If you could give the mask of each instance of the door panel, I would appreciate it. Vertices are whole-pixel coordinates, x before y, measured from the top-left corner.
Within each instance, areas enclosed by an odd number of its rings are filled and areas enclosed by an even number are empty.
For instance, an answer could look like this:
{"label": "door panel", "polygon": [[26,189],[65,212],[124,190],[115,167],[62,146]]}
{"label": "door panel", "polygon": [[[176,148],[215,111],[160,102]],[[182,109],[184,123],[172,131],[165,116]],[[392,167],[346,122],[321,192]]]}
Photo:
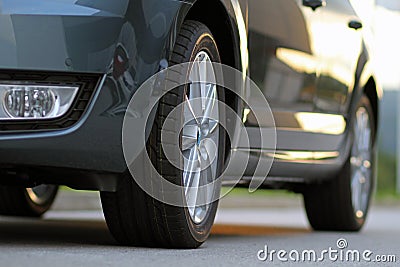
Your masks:
{"label": "door panel", "polygon": [[[361,31],[357,31],[348,27],[349,21],[357,19],[349,1],[333,0],[327,1],[326,5],[314,11],[310,8],[303,5],[301,0],[248,0],[248,24],[250,75],[269,102],[275,119],[275,123],[278,131],[294,131],[340,135],[345,131],[346,123],[343,116],[355,82],[355,72],[362,42]],[[261,121],[257,122],[250,111],[246,123],[246,127],[270,127]],[[256,97],[250,97],[251,108],[257,108],[258,101]],[[326,127],[319,127],[320,123],[329,121],[330,130],[326,132]],[[284,140],[278,134],[278,144],[285,144]]]}
{"label": "door panel", "polygon": [[[300,0],[248,0],[248,14],[250,75],[269,102],[274,114],[276,126],[280,128],[290,128],[299,129],[300,126],[295,117],[296,112],[312,112],[314,108],[313,103],[316,93],[318,61],[313,48],[314,37],[310,25],[313,19],[319,19],[319,10],[312,12],[310,8],[303,7]],[[256,126],[257,122],[250,112],[246,122],[247,127]],[[251,107],[257,107],[257,99],[250,97]],[[265,127],[269,126],[258,122],[258,126]]]}
{"label": "door panel", "polygon": [[[269,138],[271,129],[271,121],[262,118],[258,122],[250,110],[246,111],[244,121],[249,134],[250,151],[244,141],[234,150],[233,157],[250,152],[251,156],[246,175],[257,175],[257,164],[268,166],[273,159],[272,175],[282,177],[301,174],[307,176],[304,172],[312,172],[310,167],[326,166],[325,170],[333,170],[340,167],[347,157],[349,139],[346,133],[347,123],[344,111],[349,100],[354,83],[357,60],[361,46],[361,32],[348,28],[349,20],[356,18],[350,5],[346,0],[327,0],[326,5],[313,11],[310,7],[305,7],[302,0],[248,0],[246,4],[247,10],[249,57],[249,71],[251,79],[255,82],[268,101],[274,115],[277,141],[275,146],[268,147],[270,142],[261,142],[261,136]],[[250,109],[266,109],[256,95],[250,92]],[[243,159],[238,156],[236,162],[240,163]],[[247,0],[241,0],[242,4]]]}
{"label": "door panel", "polygon": [[362,46],[362,31],[353,29],[349,27],[349,22],[359,20],[354,12],[352,7],[349,1],[337,0],[329,0],[326,5],[321,11],[322,21],[313,25],[316,36],[314,43],[314,49],[316,56],[320,59],[319,76],[317,84],[317,92],[315,100],[315,108],[317,112],[324,112],[340,114],[344,114],[346,110],[346,105],[348,102],[355,83],[357,63],[359,58]]}

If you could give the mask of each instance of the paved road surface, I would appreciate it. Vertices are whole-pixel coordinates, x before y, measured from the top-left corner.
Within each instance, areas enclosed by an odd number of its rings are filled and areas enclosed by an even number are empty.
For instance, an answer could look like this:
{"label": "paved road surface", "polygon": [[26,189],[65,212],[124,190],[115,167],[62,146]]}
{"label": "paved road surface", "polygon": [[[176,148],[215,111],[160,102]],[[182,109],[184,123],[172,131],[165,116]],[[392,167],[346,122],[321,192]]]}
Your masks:
{"label": "paved road surface", "polygon": [[[269,251],[285,249],[288,253],[292,250],[298,250],[301,256],[304,250],[315,250],[318,254],[325,249],[337,249],[337,239],[346,239],[348,247],[342,251],[358,249],[361,253],[365,250],[372,250],[371,260],[378,254],[385,255],[392,254],[397,257],[397,263],[375,263],[374,266],[400,266],[400,206],[373,206],[369,220],[363,232],[358,234],[348,233],[318,233],[310,231],[299,198],[287,199],[255,199],[243,198],[223,200],[216,220],[217,222],[209,239],[199,250],[173,250],[123,247],[117,246],[108,232],[101,212],[98,208],[98,196],[92,194],[87,199],[84,194],[73,198],[69,193],[60,197],[53,210],[48,213],[43,220],[31,220],[0,217],[0,266],[127,266],[269,266],[273,264],[280,266],[305,266],[305,263],[281,262],[275,257],[272,263],[269,259],[264,262],[258,260],[257,253],[267,245]],[[327,255],[323,266],[366,266],[366,262],[331,262]]]}

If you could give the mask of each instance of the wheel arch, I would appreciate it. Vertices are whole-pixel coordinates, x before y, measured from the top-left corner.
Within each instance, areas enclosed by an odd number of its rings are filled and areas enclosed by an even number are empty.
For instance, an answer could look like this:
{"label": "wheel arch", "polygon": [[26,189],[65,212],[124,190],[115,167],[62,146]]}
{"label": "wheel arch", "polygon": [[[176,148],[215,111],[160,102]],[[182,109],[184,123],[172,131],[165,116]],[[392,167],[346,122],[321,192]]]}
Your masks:
{"label": "wheel arch", "polygon": [[[364,93],[370,101],[373,111],[374,118],[375,122],[375,132],[377,132],[379,123],[379,115],[380,101],[382,97],[383,93],[382,89],[379,82],[374,74],[372,66],[370,61],[367,61],[362,69],[362,71],[359,79],[357,88],[354,93],[353,98],[353,103],[351,107],[350,112],[352,112],[355,107],[355,105]],[[376,140],[376,135],[375,136],[375,142]]]}
{"label": "wheel arch", "polygon": [[364,93],[369,99],[373,110],[375,122],[375,131],[377,131],[379,120],[379,102],[380,97],[378,96],[377,85],[377,84],[374,77],[372,76],[371,76],[363,88]]}
{"label": "wheel arch", "polygon": [[[221,63],[242,71],[248,71],[243,67],[242,60],[242,53],[245,53],[240,48],[240,35],[238,29],[238,24],[237,20],[241,18],[236,17],[230,0],[226,1],[218,1],[196,0],[186,12],[179,23],[179,28],[185,20],[196,20],[206,25],[210,29],[217,44],[221,59]],[[238,97],[234,92],[226,91],[225,94],[225,100],[227,105],[234,110],[239,113],[241,108]]]}
{"label": "wheel arch", "polygon": [[[220,55],[221,63],[238,70],[244,73],[248,74],[248,67],[247,32],[245,28],[245,20],[241,11],[238,0],[219,0],[215,1],[199,0],[193,0],[188,8],[181,10],[181,14],[178,15],[177,26],[177,33],[185,20],[191,20],[198,21],[206,25],[210,30],[216,42]],[[243,92],[234,92],[230,90],[225,90],[225,98],[224,102],[241,117],[243,116],[244,102],[238,95],[244,95]],[[230,153],[230,149],[232,145],[229,137],[227,137],[226,158]],[[229,125],[233,131],[237,132],[238,126],[233,123]],[[243,84],[244,87],[244,79]]]}

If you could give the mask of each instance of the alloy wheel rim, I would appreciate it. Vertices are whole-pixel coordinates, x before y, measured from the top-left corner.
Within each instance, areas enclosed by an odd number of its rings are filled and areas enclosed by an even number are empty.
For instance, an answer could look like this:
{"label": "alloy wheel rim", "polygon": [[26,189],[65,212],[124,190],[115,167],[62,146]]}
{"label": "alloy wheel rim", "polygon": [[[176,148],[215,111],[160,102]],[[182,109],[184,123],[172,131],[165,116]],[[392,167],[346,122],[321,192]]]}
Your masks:
{"label": "alloy wheel rim", "polygon": [[351,180],[352,202],[355,216],[360,219],[364,217],[367,211],[372,183],[372,155],[371,151],[372,147],[372,133],[369,115],[365,107],[359,107],[356,113],[356,119],[354,127],[354,141],[350,160],[351,166]]}
{"label": "alloy wheel rim", "polygon": [[215,72],[210,57],[205,51],[200,51],[196,56],[189,73],[189,88],[185,95],[184,108],[184,119],[185,123],[182,129],[182,137],[181,150],[184,158],[183,169],[183,176],[184,192],[187,206],[190,217],[194,223],[199,224],[203,222],[207,216],[212,201],[215,188],[213,182],[216,178],[217,174],[218,153],[219,145],[219,114],[217,102],[218,101],[217,88],[215,84]]}

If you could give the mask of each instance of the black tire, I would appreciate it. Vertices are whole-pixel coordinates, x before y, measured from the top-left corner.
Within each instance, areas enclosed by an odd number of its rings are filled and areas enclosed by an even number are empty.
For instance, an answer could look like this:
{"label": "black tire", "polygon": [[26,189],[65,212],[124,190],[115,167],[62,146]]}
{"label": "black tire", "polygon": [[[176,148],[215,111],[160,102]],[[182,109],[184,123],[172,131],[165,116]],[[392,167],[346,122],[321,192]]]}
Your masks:
{"label": "black tire", "polygon": [[[355,148],[355,133],[354,126],[351,133],[353,141],[352,149],[348,160],[347,160],[340,173],[336,178],[321,184],[308,185],[306,190],[303,194],[305,207],[308,219],[311,225],[314,230],[331,231],[359,231],[364,224],[368,212],[370,200],[372,195],[374,185],[375,153],[374,145],[375,131],[375,125],[374,114],[368,97],[363,96],[360,100],[357,106],[356,111],[361,108],[367,112],[371,129],[369,141],[371,149],[368,151],[370,158],[368,171],[365,176],[369,186],[365,191],[365,198],[366,200],[363,211],[354,208],[352,198],[354,193],[351,185],[353,176],[351,159]],[[357,116],[353,114],[353,119]]]}
{"label": "black tire", "polygon": [[[25,188],[14,186],[0,186],[0,215],[11,216],[34,217],[39,217],[49,210],[57,194],[58,190],[58,186],[48,185],[44,185],[34,188]],[[38,190],[42,190],[41,194],[35,193]]]}
{"label": "black tire", "polygon": [[[101,192],[101,197],[104,213],[110,232],[120,244],[128,245],[173,248],[197,248],[207,239],[214,221],[217,208],[218,200],[212,203],[204,220],[200,223],[196,223],[190,218],[187,207],[174,206],[163,203],[144,192],[132,178],[130,173],[125,173],[116,192]],[[161,127],[171,110],[183,101],[186,90],[184,87],[179,87],[164,95],[161,99],[147,145],[147,151],[154,167],[166,179],[175,184],[183,185],[182,171],[172,165],[166,157],[161,145]],[[183,25],[177,38],[170,61],[171,65],[193,61],[193,57],[200,51],[206,51],[213,62],[221,62],[216,44],[210,31],[204,24],[194,21],[186,21]],[[221,130],[219,135],[221,148],[218,153],[223,153],[225,146],[225,138]],[[222,172],[224,155],[220,155],[218,163],[218,174]],[[218,99],[223,100],[223,92],[218,87]],[[217,185],[214,193],[219,196],[221,185]],[[183,190],[175,194],[182,194],[177,198],[183,198]]]}

